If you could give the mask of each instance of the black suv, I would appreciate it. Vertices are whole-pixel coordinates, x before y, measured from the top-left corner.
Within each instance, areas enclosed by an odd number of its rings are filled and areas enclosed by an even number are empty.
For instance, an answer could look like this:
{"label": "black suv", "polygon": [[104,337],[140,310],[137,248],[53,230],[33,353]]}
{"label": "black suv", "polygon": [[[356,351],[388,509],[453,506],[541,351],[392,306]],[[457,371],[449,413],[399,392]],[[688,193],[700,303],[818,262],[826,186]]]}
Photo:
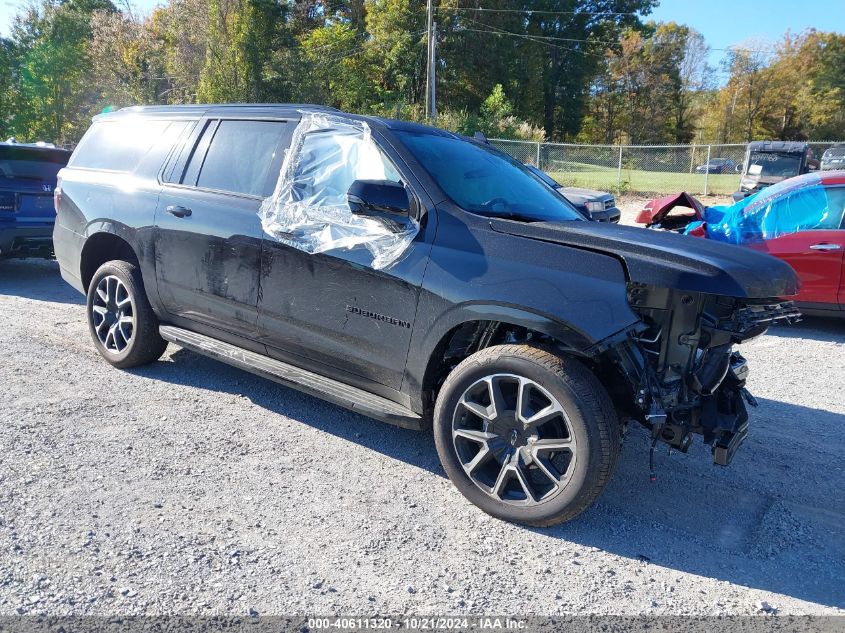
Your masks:
{"label": "black suv", "polygon": [[53,196],[59,170],[66,165],[71,153],[47,143],[23,144],[11,140],[0,143],[0,258],[37,256],[52,257],[52,235],[55,216]]}
{"label": "black suv", "polygon": [[540,527],[572,518],[591,504],[609,481],[619,454],[624,424],[633,419],[650,428],[653,439],[685,452],[696,433],[712,446],[716,463],[726,465],[747,433],[746,363],[733,346],[765,332],[771,321],[796,315],[790,303],[777,298],[796,293],[796,276],[784,262],[747,249],[661,232],[589,222],[520,163],[485,144],[418,124],[345,114],[311,105],[135,107],[97,117],[61,174],[54,243],[63,278],[87,296],[87,317],[94,344],[107,361],[121,369],[157,360],[170,341],[380,420],[416,429],[431,428],[444,469],[463,495],[494,516]]}

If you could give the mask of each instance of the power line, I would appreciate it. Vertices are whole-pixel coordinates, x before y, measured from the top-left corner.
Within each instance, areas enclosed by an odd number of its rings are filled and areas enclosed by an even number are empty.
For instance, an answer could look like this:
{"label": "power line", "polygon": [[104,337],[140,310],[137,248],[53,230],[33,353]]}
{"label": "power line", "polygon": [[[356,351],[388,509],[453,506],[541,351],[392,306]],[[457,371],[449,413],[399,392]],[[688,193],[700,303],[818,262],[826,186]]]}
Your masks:
{"label": "power line", "polygon": [[517,33],[479,22],[467,17],[468,21],[491,30],[487,30],[464,28],[464,31],[487,33],[497,35],[504,35],[521,38],[555,48],[583,54],[603,55],[603,52],[585,51],[566,47],[555,44],[545,40],[558,40],[570,42],[597,43],[601,43],[601,41],[593,40],[580,40],[568,38],[558,38],[550,36],[542,36],[530,34]]}
{"label": "power line", "polygon": [[600,52],[590,51],[585,51],[562,46],[541,40],[534,39],[530,36],[517,34],[479,29],[465,28],[464,31],[469,32],[481,33],[499,36],[505,36],[520,37],[536,43],[542,44],[550,48],[557,49],[584,55],[604,55]]}
{"label": "power line", "polygon": [[639,15],[635,12],[603,12],[577,11],[555,11],[549,10],[519,9],[503,9],[475,7],[439,7],[435,10],[442,11],[471,11],[490,12],[509,13],[532,14],[572,15],[609,16],[626,16]]}
{"label": "power line", "polygon": [[[605,51],[588,51],[559,45],[552,42],[617,45],[619,41],[610,41],[559,37],[520,33],[510,31],[466,17],[465,20],[481,27],[486,27],[483,29],[462,27],[460,31],[519,38],[544,45],[550,48],[586,55],[603,56]],[[359,54],[367,49],[371,42],[368,42],[361,46],[341,54],[332,56],[324,60],[324,63],[333,63]],[[773,55],[774,51],[768,50],[745,49],[736,47],[728,48],[710,48],[714,51],[760,53]],[[414,33],[410,33],[410,37],[417,37],[428,33],[428,29]],[[332,45],[312,49],[309,53],[319,52]]]}
{"label": "power line", "polygon": [[[576,38],[567,38],[555,36],[549,36],[517,33],[505,30],[495,26],[479,22],[470,18],[464,18],[477,25],[493,29],[502,34],[508,34],[519,37],[524,37],[539,40],[563,41],[573,43],[590,43],[612,45],[620,44],[620,40],[603,40]],[[772,54],[774,53],[769,49],[750,49],[733,46],[726,48],[709,48],[713,51],[734,52],[742,52]]]}
{"label": "power line", "polygon": [[[364,52],[371,44],[380,49],[384,48],[385,45],[392,44],[392,42],[381,42],[381,46],[376,40],[371,40],[363,45],[345,52],[338,55],[334,55],[326,59],[321,60],[322,63],[332,63]],[[417,37],[426,33],[426,31],[421,31],[409,34],[410,37]],[[321,50],[323,47],[306,52],[310,53]]]}

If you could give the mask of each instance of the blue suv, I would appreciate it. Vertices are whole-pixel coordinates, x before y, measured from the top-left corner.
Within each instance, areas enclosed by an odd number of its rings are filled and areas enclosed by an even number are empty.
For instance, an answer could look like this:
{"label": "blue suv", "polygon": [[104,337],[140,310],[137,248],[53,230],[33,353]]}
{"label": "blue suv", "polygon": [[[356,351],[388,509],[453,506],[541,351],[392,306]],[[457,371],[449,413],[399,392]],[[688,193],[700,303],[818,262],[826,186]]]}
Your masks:
{"label": "blue suv", "polygon": [[52,257],[52,234],[55,217],[53,196],[57,183],[57,172],[67,164],[71,153],[47,143],[23,144],[11,140],[0,143],[0,258],[37,256]]}

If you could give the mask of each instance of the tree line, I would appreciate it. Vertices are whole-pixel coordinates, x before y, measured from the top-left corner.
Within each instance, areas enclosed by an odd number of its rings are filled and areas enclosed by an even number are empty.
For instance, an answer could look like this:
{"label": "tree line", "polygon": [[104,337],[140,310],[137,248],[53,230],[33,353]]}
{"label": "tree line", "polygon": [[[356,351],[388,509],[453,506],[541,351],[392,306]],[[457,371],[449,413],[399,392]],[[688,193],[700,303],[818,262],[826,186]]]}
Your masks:
{"label": "tree line", "polygon": [[[790,139],[845,139],[845,35],[812,31],[787,35],[774,47],[743,46],[727,51],[722,69],[709,65],[711,51],[701,34],[686,25],[646,21],[657,0],[436,0],[438,126],[470,134],[477,130],[500,137],[592,143],[634,143],[741,142],[757,138]],[[355,112],[423,121],[426,57],[426,0],[170,0],[144,17],[129,4],[117,6],[109,0],[38,0],[17,14],[9,38],[0,38],[0,136],[76,142],[95,114],[125,105],[219,102],[287,102],[320,103]]]}

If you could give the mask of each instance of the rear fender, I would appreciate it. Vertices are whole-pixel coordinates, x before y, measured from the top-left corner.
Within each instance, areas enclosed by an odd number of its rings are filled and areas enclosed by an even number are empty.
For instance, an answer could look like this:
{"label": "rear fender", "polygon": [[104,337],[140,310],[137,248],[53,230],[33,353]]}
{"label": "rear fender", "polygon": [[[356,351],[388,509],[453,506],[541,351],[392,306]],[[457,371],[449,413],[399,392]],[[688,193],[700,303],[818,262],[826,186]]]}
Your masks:
{"label": "rear fender", "polygon": [[152,233],[153,227],[138,229],[130,227],[123,223],[107,219],[97,219],[87,224],[83,232],[83,237],[86,244],[93,236],[106,234],[113,235],[127,243],[132,249],[138,261],[147,294],[155,311],[159,313],[159,304],[156,286],[154,241]]}

